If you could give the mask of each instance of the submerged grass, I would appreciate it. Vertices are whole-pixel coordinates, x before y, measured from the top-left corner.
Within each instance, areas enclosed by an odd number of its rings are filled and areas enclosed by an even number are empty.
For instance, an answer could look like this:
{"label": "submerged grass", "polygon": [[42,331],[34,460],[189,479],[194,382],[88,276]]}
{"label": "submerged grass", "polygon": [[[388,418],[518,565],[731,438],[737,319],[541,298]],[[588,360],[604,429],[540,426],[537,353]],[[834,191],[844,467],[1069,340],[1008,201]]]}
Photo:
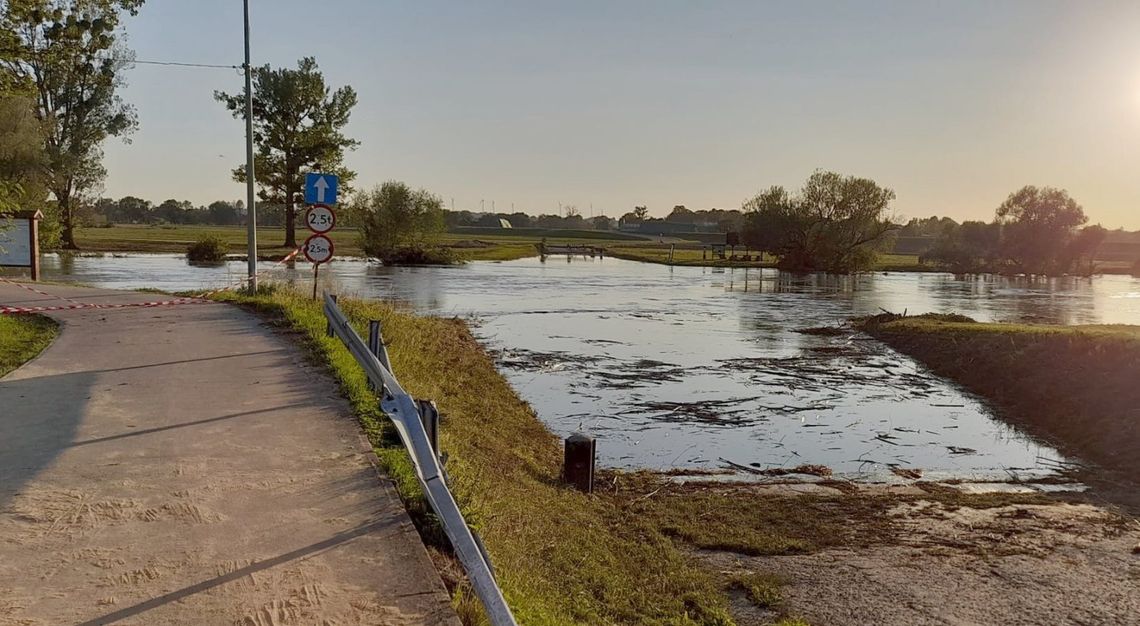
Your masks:
{"label": "submerged grass", "polygon": [[0,378],[36,356],[51,343],[58,333],[58,324],[47,316],[19,314],[21,315],[0,315]]}
{"label": "submerged grass", "polygon": [[[342,308],[361,332],[369,319],[381,319],[395,372],[412,395],[437,401],[442,415],[441,449],[449,455],[450,485],[469,523],[482,534],[506,597],[521,624],[594,624],[732,625],[722,583],[711,573],[701,569],[652,519],[629,515],[626,499],[586,495],[559,485],[560,444],[509,386],[462,321],[415,316],[386,304],[341,298]],[[446,544],[423,500],[409,460],[380,411],[360,369],[338,340],[325,337],[325,320],[319,304],[293,291],[268,290],[256,296],[223,293],[217,298],[255,308],[292,332],[331,368],[428,544],[442,547]],[[462,584],[455,591],[457,610],[467,624],[484,623],[475,600]]]}

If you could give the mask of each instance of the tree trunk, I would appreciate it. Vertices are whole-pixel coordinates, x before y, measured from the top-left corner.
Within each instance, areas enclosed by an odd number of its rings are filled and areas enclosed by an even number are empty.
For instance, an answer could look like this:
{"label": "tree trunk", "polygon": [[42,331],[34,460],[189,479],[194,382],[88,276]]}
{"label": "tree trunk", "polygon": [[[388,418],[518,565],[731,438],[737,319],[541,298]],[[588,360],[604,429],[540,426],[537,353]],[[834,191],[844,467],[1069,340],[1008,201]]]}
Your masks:
{"label": "tree trunk", "polygon": [[60,220],[62,228],[61,239],[61,247],[66,250],[79,250],[74,235],[74,218],[69,195],[63,194],[58,198]]}
{"label": "tree trunk", "polygon": [[288,248],[297,248],[295,230],[295,216],[293,204],[292,192],[287,190],[285,204],[285,215],[286,237],[283,245]]}

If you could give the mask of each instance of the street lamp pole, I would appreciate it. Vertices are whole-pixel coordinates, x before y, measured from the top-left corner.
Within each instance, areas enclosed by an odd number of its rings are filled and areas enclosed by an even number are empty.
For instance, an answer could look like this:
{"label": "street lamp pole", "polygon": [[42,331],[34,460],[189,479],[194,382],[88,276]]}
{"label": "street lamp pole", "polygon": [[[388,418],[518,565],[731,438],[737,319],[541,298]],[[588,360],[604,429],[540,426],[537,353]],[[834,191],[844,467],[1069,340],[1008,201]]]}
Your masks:
{"label": "street lamp pole", "polygon": [[245,87],[246,152],[247,204],[247,256],[248,278],[250,293],[255,294],[258,288],[256,271],[257,261],[256,207],[253,126],[252,70],[251,66],[249,0],[243,0],[244,5]]}

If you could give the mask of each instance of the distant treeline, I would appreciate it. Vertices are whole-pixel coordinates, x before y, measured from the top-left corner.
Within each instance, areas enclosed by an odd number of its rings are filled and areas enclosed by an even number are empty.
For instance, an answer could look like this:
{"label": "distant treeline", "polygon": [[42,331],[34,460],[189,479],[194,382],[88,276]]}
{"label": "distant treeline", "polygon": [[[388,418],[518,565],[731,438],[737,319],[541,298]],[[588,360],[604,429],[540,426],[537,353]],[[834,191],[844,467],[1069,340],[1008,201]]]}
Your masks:
{"label": "distant treeline", "polygon": [[[461,227],[504,227],[504,220],[513,228],[530,228],[611,231],[619,229],[657,234],[667,232],[729,232],[741,229],[744,218],[743,211],[715,209],[694,211],[677,204],[666,218],[650,218],[646,207],[640,206],[617,219],[602,215],[584,218],[574,206],[563,207],[563,215],[543,214],[535,216],[519,211],[508,213],[482,213],[467,211],[444,211],[445,223],[449,230]],[[86,209],[82,217],[84,225],[123,224],[240,225],[245,223],[245,204],[241,201],[218,201],[202,206],[183,200],[169,199],[157,204],[134,196],[127,196],[120,199],[102,198]],[[258,204],[258,224],[264,226],[282,226],[285,222],[285,211],[280,205]],[[342,225],[352,226],[356,220],[350,211],[343,211],[337,216]]]}

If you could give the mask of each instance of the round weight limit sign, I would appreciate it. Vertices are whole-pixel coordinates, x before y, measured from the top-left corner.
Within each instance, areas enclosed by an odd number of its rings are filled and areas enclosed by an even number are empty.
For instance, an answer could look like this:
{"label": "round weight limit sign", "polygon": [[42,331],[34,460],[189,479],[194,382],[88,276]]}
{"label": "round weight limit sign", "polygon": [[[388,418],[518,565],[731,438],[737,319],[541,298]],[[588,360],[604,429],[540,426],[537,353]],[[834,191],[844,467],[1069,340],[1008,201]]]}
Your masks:
{"label": "round weight limit sign", "polygon": [[324,263],[330,260],[333,255],[334,246],[332,241],[326,236],[320,234],[316,234],[309,237],[306,241],[304,247],[304,256],[311,262],[317,265]]}
{"label": "round weight limit sign", "polygon": [[326,205],[317,204],[308,208],[305,217],[306,226],[313,232],[319,234],[324,234],[330,231],[335,227],[336,221],[336,216],[332,208]]}

